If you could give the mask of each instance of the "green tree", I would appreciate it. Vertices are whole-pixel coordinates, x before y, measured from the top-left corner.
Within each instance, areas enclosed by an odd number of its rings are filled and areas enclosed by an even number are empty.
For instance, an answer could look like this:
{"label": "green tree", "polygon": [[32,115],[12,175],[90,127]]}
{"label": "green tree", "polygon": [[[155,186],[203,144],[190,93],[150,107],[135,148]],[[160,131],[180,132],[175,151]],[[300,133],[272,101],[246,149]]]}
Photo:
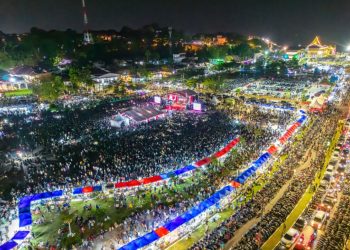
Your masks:
{"label": "green tree", "polygon": [[69,79],[72,85],[73,89],[74,90],[78,90],[82,88],[88,89],[88,88],[93,86],[93,82],[91,78],[91,74],[89,69],[85,68],[83,69],[79,69],[75,67],[73,67],[69,69]]}
{"label": "green tree", "polygon": [[151,54],[150,50],[146,50],[145,53],[146,62],[149,62],[151,55]]}
{"label": "green tree", "polygon": [[197,85],[197,81],[194,79],[188,79],[185,81],[185,85],[189,88],[195,88]]}
{"label": "green tree", "polygon": [[64,92],[66,88],[61,78],[57,76],[43,81],[41,83],[34,87],[34,93],[38,95],[41,100],[52,102],[58,99]]}
{"label": "green tree", "polygon": [[209,78],[207,79],[205,79],[203,83],[202,83],[204,87],[208,89],[209,90],[214,93],[218,93],[223,87],[223,84],[222,80],[211,79]]}

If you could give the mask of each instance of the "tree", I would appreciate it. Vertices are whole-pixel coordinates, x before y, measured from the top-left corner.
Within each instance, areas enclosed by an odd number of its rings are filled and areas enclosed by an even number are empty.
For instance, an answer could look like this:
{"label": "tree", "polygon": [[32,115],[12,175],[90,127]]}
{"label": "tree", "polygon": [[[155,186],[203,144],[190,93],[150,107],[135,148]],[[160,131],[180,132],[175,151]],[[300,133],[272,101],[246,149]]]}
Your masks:
{"label": "tree", "polygon": [[146,62],[149,62],[151,55],[151,54],[150,50],[146,50],[145,53]]}
{"label": "tree", "polygon": [[82,69],[79,69],[75,67],[71,67],[69,70],[69,79],[72,84],[73,90],[78,90],[83,87],[86,88],[91,87],[93,84],[93,80],[92,82],[90,70],[86,68]]}
{"label": "tree", "polygon": [[56,77],[44,80],[38,85],[34,87],[34,93],[38,95],[40,99],[47,101],[52,102],[58,99],[64,92],[66,88],[62,80],[59,76],[56,76]]}
{"label": "tree", "polygon": [[245,59],[247,58],[251,58],[253,57],[255,52],[253,48],[252,49],[248,43],[241,43],[233,48],[231,52],[233,53],[233,54]]}
{"label": "tree", "polygon": [[209,90],[214,93],[218,93],[223,87],[223,83],[222,80],[211,79],[209,78],[203,81],[205,82],[202,83],[204,87],[208,89]]}
{"label": "tree", "polygon": [[209,56],[212,59],[221,59],[225,58],[228,53],[228,49],[230,49],[226,46],[213,46],[208,48]]}
{"label": "tree", "polygon": [[189,88],[195,88],[197,85],[197,81],[194,79],[187,79],[185,83],[185,85]]}

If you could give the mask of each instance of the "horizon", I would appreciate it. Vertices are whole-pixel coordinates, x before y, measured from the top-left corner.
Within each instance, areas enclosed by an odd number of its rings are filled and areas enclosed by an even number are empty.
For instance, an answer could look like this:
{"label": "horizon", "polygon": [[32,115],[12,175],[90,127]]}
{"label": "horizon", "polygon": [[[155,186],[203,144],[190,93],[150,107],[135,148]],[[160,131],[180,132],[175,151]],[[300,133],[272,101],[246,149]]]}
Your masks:
{"label": "horizon", "polygon": [[[166,2],[158,0],[151,0],[140,2],[136,0],[120,1],[105,0],[101,2],[94,0],[86,0],[89,23],[89,30],[119,30],[124,26],[137,29],[148,24],[157,23],[161,26],[171,26],[175,29],[191,35],[201,33],[236,33],[244,35],[254,35],[268,38],[281,44],[306,44],[318,34],[325,43],[331,43],[343,46],[350,41],[350,37],[347,33],[347,24],[350,20],[346,10],[350,8],[350,3],[344,0],[315,2],[310,0],[306,2],[288,0],[281,3],[272,0],[261,2],[257,0],[241,1],[230,1],[224,0],[217,4],[212,1],[202,1],[194,0],[189,4],[183,0],[177,1],[170,0]],[[37,0],[35,4],[28,0],[14,0],[10,1],[0,0],[0,14],[2,18],[0,25],[0,30],[6,33],[27,33],[32,26],[45,30],[58,30],[63,31],[70,29],[80,32],[84,30],[81,2],[65,0],[60,1],[46,0]]]}

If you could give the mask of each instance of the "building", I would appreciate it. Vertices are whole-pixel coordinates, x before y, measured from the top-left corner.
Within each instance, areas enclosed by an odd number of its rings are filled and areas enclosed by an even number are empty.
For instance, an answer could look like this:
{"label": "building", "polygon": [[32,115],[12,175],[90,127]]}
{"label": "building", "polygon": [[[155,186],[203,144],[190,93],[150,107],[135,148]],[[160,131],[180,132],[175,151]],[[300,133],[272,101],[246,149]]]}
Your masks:
{"label": "building", "polygon": [[120,75],[115,73],[111,73],[111,72],[102,68],[93,68],[91,73],[91,77],[92,79],[95,83],[95,87],[100,90],[112,84],[116,81],[120,79]]}
{"label": "building", "polygon": [[33,67],[29,66],[18,66],[14,68],[10,71],[10,79],[11,77],[13,78],[17,77],[18,78],[22,78],[26,81],[29,82],[33,82],[38,76],[38,75],[35,71]]}
{"label": "building", "polygon": [[320,41],[319,37],[317,35],[312,42],[305,48],[307,56],[312,58],[319,57],[324,57],[332,55],[335,55],[336,51],[336,47],[332,45],[323,45]]}
{"label": "building", "polygon": [[123,112],[112,117],[110,121],[111,126],[114,127],[121,127],[140,124],[141,123],[147,123],[151,121],[160,119],[165,117],[166,113],[163,112],[150,106],[145,106],[147,107],[133,107]]}
{"label": "building", "polygon": [[228,42],[227,38],[221,35],[217,35],[216,39],[215,40],[215,45],[221,46],[227,44]]}
{"label": "building", "polygon": [[103,86],[107,86],[118,80],[120,77],[120,75],[119,74],[111,73],[108,73],[104,74],[96,76],[96,75],[92,77],[92,80],[99,84]]}
{"label": "building", "polygon": [[174,63],[181,63],[186,57],[186,53],[179,53],[177,54],[173,54],[173,59]]}

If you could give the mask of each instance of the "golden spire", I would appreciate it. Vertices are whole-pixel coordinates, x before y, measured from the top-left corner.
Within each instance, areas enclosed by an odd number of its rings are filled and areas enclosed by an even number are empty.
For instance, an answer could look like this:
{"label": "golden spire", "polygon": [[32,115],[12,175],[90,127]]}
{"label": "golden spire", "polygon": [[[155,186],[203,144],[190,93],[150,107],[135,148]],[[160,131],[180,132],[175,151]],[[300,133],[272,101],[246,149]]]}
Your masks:
{"label": "golden spire", "polygon": [[317,46],[322,46],[322,45],[318,36],[317,35],[314,39],[308,46],[316,45]]}

